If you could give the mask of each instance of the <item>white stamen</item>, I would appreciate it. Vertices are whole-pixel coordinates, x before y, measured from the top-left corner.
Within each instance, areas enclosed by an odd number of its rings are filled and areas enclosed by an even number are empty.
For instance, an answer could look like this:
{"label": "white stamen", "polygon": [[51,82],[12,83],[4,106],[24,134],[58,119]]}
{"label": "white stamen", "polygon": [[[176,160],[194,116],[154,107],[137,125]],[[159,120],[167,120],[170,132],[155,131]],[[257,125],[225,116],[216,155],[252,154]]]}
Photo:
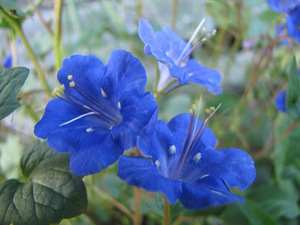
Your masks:
{"label": "white stamen", "polygon": [[103,97],[106,98],[107,98],[107,95],[101,87],[101,92]]}
{"label": "white stamen", "polygon": [[[198,107],[198,111],[196,117],[197,118],[199,118],[200,110],[201,110],[202,100],[202,95],[201,95],[199,100]],[[196,121],[192,136],[193,138],[196,132],[198,123],[198,119],[196,119]]]}
{"label": "white stamen", "polygon": [[122,103],[118,102],[118,108],[121,109],[121,104]]}
{"label": "white stamen", "polygon": [[88,128],[87,127],[86,132],[90,132],[94,130],[91,126],[90,128]]}
{"label": "white stamen", "polygon": [[197,153],[193,158],[193,160],[196,162],[194,163],[198,163],[201,158],[201,153]]}
{"label": "white stamen", "polygon": [[188,76],[190,76],[194,75],[194,73],[189,73]]}
{"label": "white stamen", "polygon": [[209,174],[206,174],[200,177],[202,178],[199,179],[202,179],[209,176]]}
{"label": "white stamen", "polygon": [[160,163],[157,159],[155,162],[156,167],[159,169],[160,167]]}
{"label": "white stamen", "polygon": [[205,20],[205,18],[203,18],[201,22],[199,24],[195,31],[191,37],[189,41],[186,45],[184,49],[181,53],[181,54],[178,58],[176,62],[176,64],[180,61],[183,56],[190,45],[196,36],[199,31]]}
{"label": "white stamen", "polygon": [[169,154],[172,155],[176,153],[176,149],[175,145],[173,145],[169,147]]}
{"label": "white stamen", "polygon": [[83,117],[90,115],[97,114],[96,112],[88,112],[90,113],[83,114],[77,117],[66,122],[59,125],[59,126],[63,126],[73,122]]}

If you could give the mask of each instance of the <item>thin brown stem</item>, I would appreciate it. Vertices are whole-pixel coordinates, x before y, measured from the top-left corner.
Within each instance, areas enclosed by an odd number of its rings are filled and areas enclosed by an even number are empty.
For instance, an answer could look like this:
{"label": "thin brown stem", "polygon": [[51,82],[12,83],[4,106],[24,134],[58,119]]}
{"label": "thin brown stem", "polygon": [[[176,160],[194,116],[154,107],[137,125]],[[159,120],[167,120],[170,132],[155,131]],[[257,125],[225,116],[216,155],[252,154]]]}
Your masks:
{"label": "thin brown stem", "polygon": [[276,144],[285,138],[296,126],[298,121],[296,120],[294,120],[286,130],[278,137],[274,140],[269,141],[261,150],[256,153],[252,155],[253,159],[255,160],[261,157],[270,149]]}

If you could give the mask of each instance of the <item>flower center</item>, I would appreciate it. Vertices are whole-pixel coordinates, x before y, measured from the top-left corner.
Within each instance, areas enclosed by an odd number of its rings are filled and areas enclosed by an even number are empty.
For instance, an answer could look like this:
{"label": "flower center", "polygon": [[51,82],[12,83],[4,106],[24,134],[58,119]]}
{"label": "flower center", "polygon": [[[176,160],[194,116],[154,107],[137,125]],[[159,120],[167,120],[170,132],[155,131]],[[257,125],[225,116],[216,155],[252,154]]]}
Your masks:
{"label": "flower center", "polygon": [[[78,108],[82,110],[84,113],[72,119],[59,125],[62,126],[67,125],[84,117],[93,115],[100,119],[102,125],[103,123],[111,129],[112,127],[117,125],[121,123],[122,117],[120,113],[121,108],[121,104],[119,101],[116,106],[107,98],[109,98],[102,88],[101,89],[102,98],[97,98],[92,95],[77,83],[73,79],[73,75],[68,75],[68,80],[70,80],[69,85],[73,90],[69,90],[65,89],[63,84],[62,87],[63,91],[56,89],[54,90],[53,94],[61,100]],[[92,127],[86,128],[86,132],[90,132],[94,130]]]}
{"label": "flower center", "polygon": [[190,48],[192,42],[195,38],[197,34],[200,30],[205,20],[205,18],[201,21],[188,42],[183,50],[180,55],[175,62],[176,65],[179,66],[184,66],[185,60],[192,54],[194,50],[201,46],[205,42],[215,35],[216,35],[216,30],[214,29],[212,33],[206,33],[206,29],[207,28],[203,27],[200,34],[200,37],[194,46]]}
{"label": "flower center", "polygon": [[[193,163],[198,163],[200,161],[201,157],[201,153],[199,152],[195,154],[195,152],[196,148],[200,141],[209,120],[219,108],[221,104],[215,109],[214,107],[210,107],[209,109],[205,109],[206,115],[207,115],[205,119],[203,121],[199,127],[198,125],[201,101],[201,97],[198,110],[197,115],[195,114],[196,110],[196,107],[193,103],[191,110],[190,109],[191,116],[187,135],[185,141],[183,149],[179,158],[171,175],[171,178],[174,179],[180,180],[182,175],[183,170],[189,162],[191,159],[195,162]],[[171,152],[170,150],[172,146],[171,146],[169,150],[169,154]]]}

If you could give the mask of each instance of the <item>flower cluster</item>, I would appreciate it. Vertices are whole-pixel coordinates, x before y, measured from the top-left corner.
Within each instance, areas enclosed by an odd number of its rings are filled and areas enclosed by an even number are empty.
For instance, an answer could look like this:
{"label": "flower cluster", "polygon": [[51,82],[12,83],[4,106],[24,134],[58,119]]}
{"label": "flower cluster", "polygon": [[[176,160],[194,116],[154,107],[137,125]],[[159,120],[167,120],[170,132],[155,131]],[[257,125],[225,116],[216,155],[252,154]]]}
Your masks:
{"label": "flower cluster", "polygon": [[271,9],[277,12],[282,13],[286,13],[287,15],[287,27],[289,35],[294,38],[300,43],[300,1],[296,0],[268,0],[268,3]]}
{"label": "flower cluster", "polygon": [[[231,148],[220,150],[215,150],[216,140],[212,131],[206,127],[209,119],[214,113],[214,109],[210,109],[207,118],[202,122],[196,117],[194,107],[191,114],[181,114],[176,116],[167,124],[162,120],[157,121],[158,107],[154,97],[150,92],[145,92],[146,73],[141,62],[130,53],[124,50],[115,50],[112,54],[106,67],[97,57],[90,55],[86,56],[76,55],[64,60],[62,66],[57,75],[59,81],[62,86],[54,91],[56,98],[50,101],[46,107],[43,117],[35,126],[35,135],[47,140],[48,145],[55,151],[63,153],[70,153],[70,168],[75,174],[83,176],[99,172],[118,160],[118,174],[127,184],[141,187],[149,191],[159,192],[164,194],[170,202],[174,203],[177,199],[188,209],[196,209],[230,203],[244,200],[240,197],[231,193],[228,187],[238,187],[243,190],[251,184],[255,177],[255,170],[254,163],[250,156],[242,150]],[[157,91],[168,91],[177,86],[191,82],[202,85],[214,94],[220,93],[221,75],[215,70],[203,66],[189,57],[194,48],[184,41],[173,31],[166,27],[161,31],[155,33],[148,20],[139,20],[139,34],[145,45],[145,54],[153,54],[157,59],[160,70],[160,78]],[[147,157],[134,157],[122,156],[124,151],[136,147]]]}

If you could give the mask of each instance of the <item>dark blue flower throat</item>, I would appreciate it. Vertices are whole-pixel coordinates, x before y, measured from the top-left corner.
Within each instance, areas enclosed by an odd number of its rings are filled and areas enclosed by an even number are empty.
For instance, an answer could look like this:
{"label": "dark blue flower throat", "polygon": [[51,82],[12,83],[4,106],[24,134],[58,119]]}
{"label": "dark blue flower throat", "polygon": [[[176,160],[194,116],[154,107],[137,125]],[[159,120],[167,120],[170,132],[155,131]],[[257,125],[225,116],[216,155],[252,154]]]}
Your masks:
{"label": "dark blue flower throat", "polygon": [[[80,109],[85,113],[75,118],[65,122],[58,126],[64,126],[71,123],[84,117],[93,115],[100,119],[111,129],[122,122],[122,117],[120,113],[121,105],[118,101],[117,109],[109,104],[102,104],[102,102],[97,99],[77,83],[73,79],[73,75],[68,75],[68,80],[70,80],[69,85],[72,89],[72,91],[67,89],[62,85],[63,92],[56,88],[52,93],[61,100],[76,107]],[[108,96],[101,87],[101,93],[104,101],[108,101]],[[90,127],[85,130],[89,132],[93,131],[93,127]]]}

